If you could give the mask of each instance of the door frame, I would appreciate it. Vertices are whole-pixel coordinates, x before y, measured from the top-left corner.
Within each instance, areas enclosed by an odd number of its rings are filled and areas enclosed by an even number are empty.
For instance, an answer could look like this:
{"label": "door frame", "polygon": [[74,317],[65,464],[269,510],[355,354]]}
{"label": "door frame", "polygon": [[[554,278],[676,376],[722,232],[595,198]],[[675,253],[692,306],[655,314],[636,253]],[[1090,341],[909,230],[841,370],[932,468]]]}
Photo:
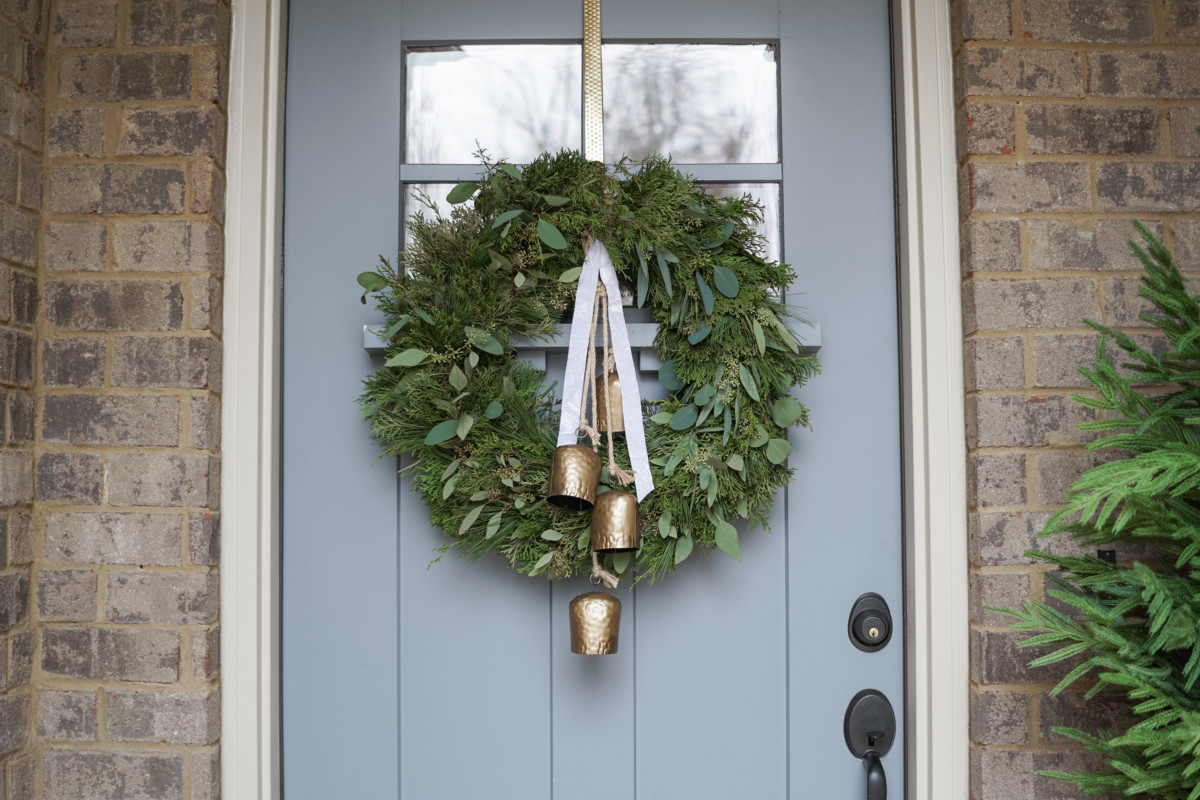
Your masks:
{"label": "door frame", "polygon": [[[949,0],[893,0],[898,225],[900,268],[905,534],[904,544],[907,761],[907,797],[955,800],[967,796],[969,783],[967,521],[957,162]],[[228,800],[273,800],[281,796],[280,703],[280,340],[279,327],[283,194],[283,110],[286,52],[286,0],[246,0],[233,3],[226,193],[224,308],[224,369],[221,508],[223,537],[220,571],[222,675],[222,793]]]}

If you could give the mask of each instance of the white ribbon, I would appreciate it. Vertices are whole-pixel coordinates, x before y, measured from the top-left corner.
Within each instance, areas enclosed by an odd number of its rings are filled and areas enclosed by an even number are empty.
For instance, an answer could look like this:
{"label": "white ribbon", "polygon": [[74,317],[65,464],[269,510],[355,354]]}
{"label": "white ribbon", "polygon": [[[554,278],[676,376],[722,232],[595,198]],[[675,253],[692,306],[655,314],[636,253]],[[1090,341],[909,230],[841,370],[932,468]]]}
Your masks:
{"label": "white ribbon", "polygon": [[615,269],[604,245],[594,240],[586,256],[578,284],[566,369],[558,439],[558,446],[577,444],[582,395],[587,361],[587,349],[592,333],[589,329],[598,281],[602,281],[608,294],[609,323],[613,354],[620,377],[622,406],[625,412],[625,434],[639,502],[654,489],[644,432],[640,392],[622,306],[620,290]]}

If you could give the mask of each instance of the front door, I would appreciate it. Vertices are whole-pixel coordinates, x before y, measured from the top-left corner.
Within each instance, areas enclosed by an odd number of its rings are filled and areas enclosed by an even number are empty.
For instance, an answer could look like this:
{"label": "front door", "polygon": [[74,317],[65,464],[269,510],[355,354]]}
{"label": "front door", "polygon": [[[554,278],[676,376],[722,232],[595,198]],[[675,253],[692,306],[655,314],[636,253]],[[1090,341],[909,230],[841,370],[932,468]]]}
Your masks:
{"label": "front door", "polygon": [[[283,739],[284,793],[288,799],[341,797],[468,800],[477,798],[706,800],[864,797],[864,766],[847,750],[842,725],[851,697],[869,687],[889,696],[903,732],[902,513],[889,6],[886,0],[603,0],[606,160],[660,150],[715,191],[753,192],[763,203],[773,255],[793,264],[798,277],[787,299],[820,325],[821,374],[801,391],[814,429],[792,434],[794,483],[775,500],[771,531],[743,535],[741,564],[719,553],[692,558],[660,585],[617,590],[624,603],[620,650],[616,656],[584,657],[569,653],[567,603],[588,584],[521,577],[493,561],[469,563],[451,557],[427,569],[440,538],[394,462],[379,462],[356,407],[362,378],[381,362],[364,349],[363,325],[382,321],[359,297],[353,276],[399,250],[416,187],[442,198],[451,183],[472,177],[475,144],[516,163],[544,150],[581,146],[580,0],[291,0],[286,127],[283,383]],[[898,626],[886,648],[867,653],[853,646],[846,625],[855,600],[868,591],[883,595]],[[882,762],[894,798],[904,793],[904,742],[901,735]]]}

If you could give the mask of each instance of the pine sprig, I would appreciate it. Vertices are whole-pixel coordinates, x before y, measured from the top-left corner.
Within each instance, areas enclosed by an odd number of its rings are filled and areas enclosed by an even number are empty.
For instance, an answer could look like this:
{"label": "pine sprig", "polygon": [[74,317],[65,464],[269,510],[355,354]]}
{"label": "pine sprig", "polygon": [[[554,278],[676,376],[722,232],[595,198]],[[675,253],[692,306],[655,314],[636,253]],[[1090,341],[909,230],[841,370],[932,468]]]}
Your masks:
{"label": "pine sprig", "polygon": [[[1155,308],[1140,319],[1158,331],[1166,345],[1164,352],[1152,353],[1127,334],[1089,320],[1086,324],[1101,334],[1094,368],[1080,368],[1097,393],[1074,398],[1100,414],[1080,428],[1103,433],[1088,449],[1109,451],[1117,458],[1087,470],[1067,494],[1065,505],[1052,516],[1040,536],[1068,534],[1082,547],[1133,545],[1148,556],[1117,565],[1098,558],[1031,552],[1027,555],[1056,565],[1061,573],[1049,576],[1048,595],[1074,611],[1069,614],[1043,603],[1027,603],[1017,610],[996,609],[1017,618],[1013,629],[1037,632],[1020,645],[1056,648],[1030,663],[1034,667],[1078,658],[1078,662],[1052,690],[1054,695],[1090,674],[1096,681],[1085,697],[1115,693],[1131,700],[1129,727],[1123,732],[1054,729],[1103,757],[1105,770],[1041,773],[1077,784],[1085,793],[1143,795],[1172,800],[1200,800],[1200,427],[1200,301],[1190,294],[1168,250],[1143,226],[1135,222],[1146,246],[1130,245],[1145,270],[1138,293]],[[1126,358],[1119,368],[1108,352],[1110,341]]]}

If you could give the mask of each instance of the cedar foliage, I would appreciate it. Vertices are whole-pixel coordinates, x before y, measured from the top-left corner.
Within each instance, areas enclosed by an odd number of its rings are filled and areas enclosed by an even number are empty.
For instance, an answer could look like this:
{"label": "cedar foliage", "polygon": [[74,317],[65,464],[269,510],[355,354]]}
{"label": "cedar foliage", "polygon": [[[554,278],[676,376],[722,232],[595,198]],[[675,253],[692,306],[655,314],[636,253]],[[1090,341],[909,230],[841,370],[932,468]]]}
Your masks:
{"label": "cedar foliage", "polygon": [[[1087,696],[1121,694],[1131,701],[1131,725],[1126,731],[1054,729],[1103,756],[1104,770],[1041,773],[1076,784],[1087,793],[1118,793],[1184,800],[1200,798],[1200,428],[1200,303],[1189,292],[1169,252],[1144,226],[1135,223],[1147,246],[1130,245],[1145,269],[1139,294],[1155,307],[1140,318],[1164,336],[1166,351],[1156,355],[1124,333],[1090,321],[1086,324],[1101,334],[1095,369],[1079,368],[1098,394],[1074,399],[1097,412],[1097,419],[1080,427],[1103,434],[1088,449],[1114,451],[1120,459],[1091,468],[1072,487],[1065,506],[1049,520],[1041,536],[1069,533],[1081,548],[1111,547],[1115,542],[1140,555],[1130,563],[1112,563],[1097,557],[1030,552],[1031,556],[1056,565],[1062,574],[1050,576],[1047,594],[1074,609],[1068,614],[1042,603],[1028,603],[1009,614],[1017,618],[1015,629],[1039,632],[1021,646],[1055,646],[1052,652],[1031,662],[1033,667],[1074,658],[1079,662],[1053,690],[1055,694],[1089,675],[1095,681]],[[1122,373],[1106,351],[1111,340],[1125,356]]]}

